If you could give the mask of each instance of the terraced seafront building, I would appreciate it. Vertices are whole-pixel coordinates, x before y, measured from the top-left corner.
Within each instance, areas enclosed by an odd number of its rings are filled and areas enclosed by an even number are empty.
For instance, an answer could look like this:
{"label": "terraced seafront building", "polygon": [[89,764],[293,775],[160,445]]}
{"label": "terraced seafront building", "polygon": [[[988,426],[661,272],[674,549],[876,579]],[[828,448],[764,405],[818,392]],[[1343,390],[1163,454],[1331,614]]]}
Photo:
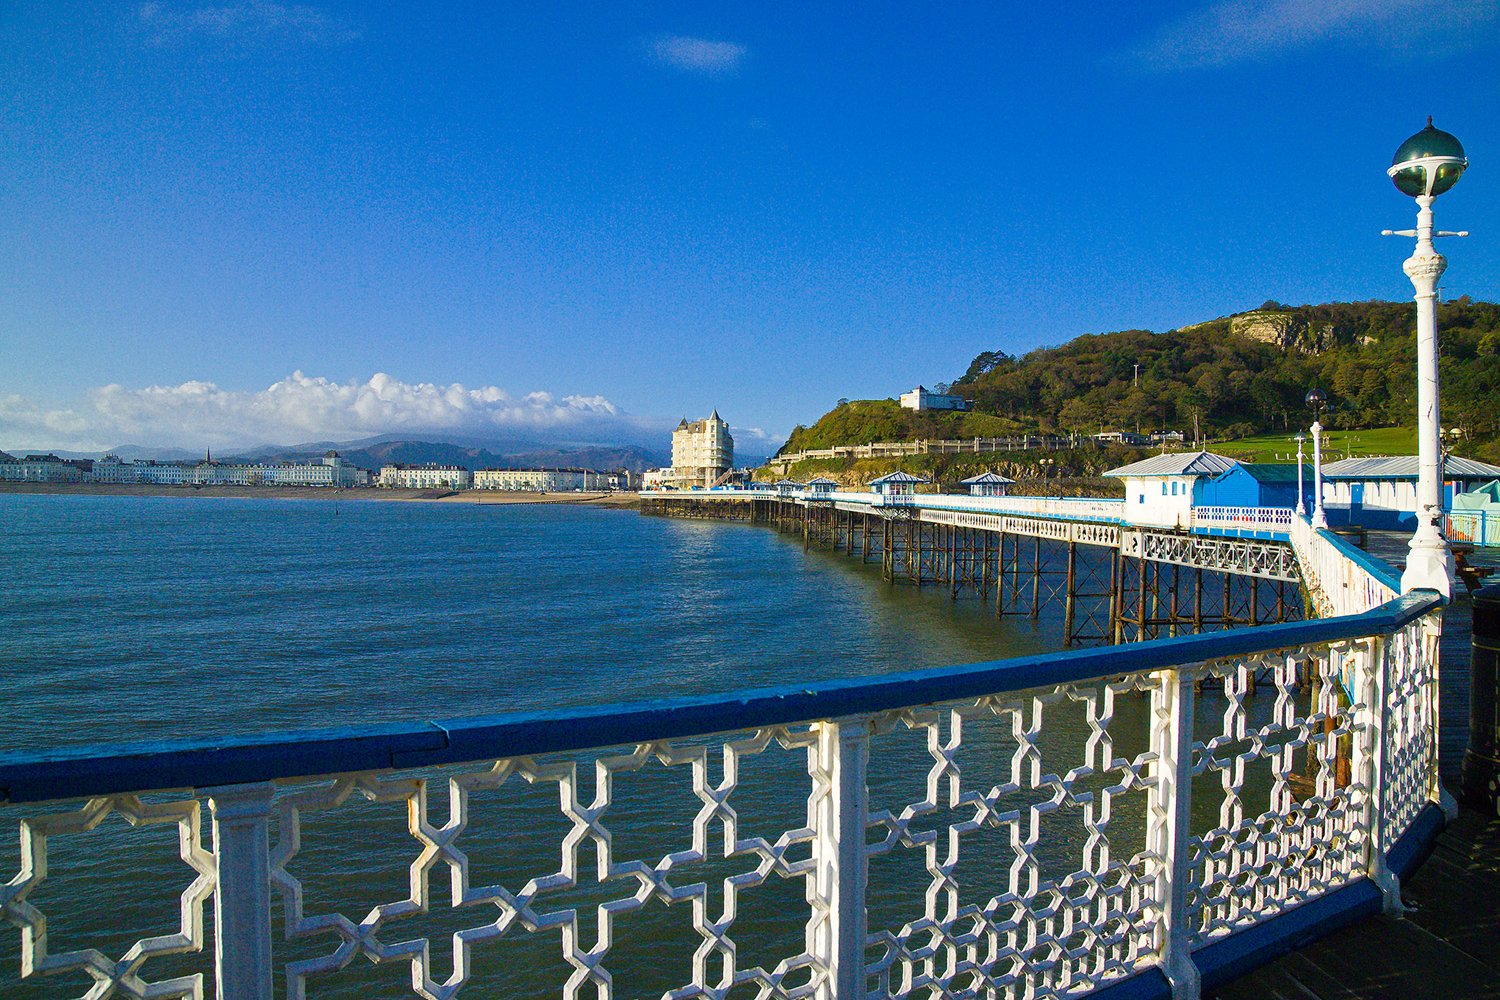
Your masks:
{"label": "terraced seafront building", "polygon": [[529,468],[525,469],[492,469],[476,470],[473,474],[473,487],[480,490],[533,491],[541,492],[558,491],[615,489],[620,478],[615,474],[580,468],[565,468],[546,469]]}

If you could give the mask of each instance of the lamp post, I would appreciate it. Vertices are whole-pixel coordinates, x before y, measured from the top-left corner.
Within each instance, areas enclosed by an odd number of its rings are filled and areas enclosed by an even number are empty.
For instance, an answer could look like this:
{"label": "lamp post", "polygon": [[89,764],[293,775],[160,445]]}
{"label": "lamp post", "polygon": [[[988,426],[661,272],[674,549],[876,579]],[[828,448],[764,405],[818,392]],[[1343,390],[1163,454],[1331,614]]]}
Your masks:
{"label": "lamp post", "polygon": [[1402,267],[1414,286],[1417,311],[1418,450],[1417,521],[1401,582],[1403,592],[1427,588],[1451,597],[1450,577],[1451,557],[1441,530],[1441,447],[1439,422],[1438,350],[1436,316],[1436,284],[1446,268],[1446,259],[1434,249],[1433,239],[1445,236],[1467,236],[1467,232],[1434,231],[1432,205],[1436,197],[1453,187],[1469,164],[1459,139],[1434,127],[1429,116],[1427,127],[1406,140],[1398,149],[1387,172],[1398,189],[1418,202],[1417,225],[1415,230],[1383,231],[1383,235],[1415,236],[1416,248]]}
{"label": "lamp post", "polygon": [[1297,493],[1296,514],[1301,517],[1306,513],[1304,499],[1303,466],[1303,447],[1307,437],[1299,431],[1295,438],[1297,445]]}
{"label": "lamp post", "polygon": [[1326,406],[1327,398],[1323,390],[1315,387],[1308,392],[1305,398],[1306,404],[1313,410],[1314,420],[1310,428],[1313,445],[1314,479],[1314,500],[1311,524],[1314,529],[1328,528],[1328,524],[1324,510],[1321,459],[1321,434],[1323,429],[1320,420],[1321,410]]}

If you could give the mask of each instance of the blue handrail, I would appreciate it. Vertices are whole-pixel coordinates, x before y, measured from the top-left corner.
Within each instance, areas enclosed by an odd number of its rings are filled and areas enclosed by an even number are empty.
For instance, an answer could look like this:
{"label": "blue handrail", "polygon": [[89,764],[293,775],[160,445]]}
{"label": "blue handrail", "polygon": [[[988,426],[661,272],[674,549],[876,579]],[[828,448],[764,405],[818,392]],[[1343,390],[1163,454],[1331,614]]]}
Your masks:
{"label": "blue handrail", "polygon": [[825,719],[1155,670],[1207,660],[1390,633],[1442,606],[1441,595],[1421,590],[1360,614],[1066,652],[799,685],[762,688],[698,697],[366,727],[348,727],[207,739],[88,746],[69,750],[0,753],[0,800],[14,803],[180,788],[199,788],[355,771],[427,766],[609,746]]}
{"label": "blue handrail", "polygon": [[1348,540],[1328,529],[1319,529],[1319,534],[1337,548],[1347,558],[1354,562],[1373,576],[1378,581],[1397,593],[1402,592],[1400,581],[1390,566],[1361,549]]}

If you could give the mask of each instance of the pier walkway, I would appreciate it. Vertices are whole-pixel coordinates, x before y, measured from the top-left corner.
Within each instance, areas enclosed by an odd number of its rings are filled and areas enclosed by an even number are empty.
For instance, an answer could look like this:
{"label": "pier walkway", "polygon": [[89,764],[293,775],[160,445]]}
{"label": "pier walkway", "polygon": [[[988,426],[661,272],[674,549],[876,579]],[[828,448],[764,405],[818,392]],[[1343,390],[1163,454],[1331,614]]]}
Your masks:
{"label": "pier walkway", "polygon": [[[1402,886],[1402,897],[1410,909],[1402,918],[1375,917],[1339,930],[1209,994],[1219,1000],[1374,1000],[1381,997],[1420,1000],[1475,1000],[1500,997],[1500,819],[1463,807],[1458,816],[1440,835],[1429,858]],[[1453,602],[1445,609],[1441,647],[1439,760],[1444,785],[1456,795],[1469,729],[1472,606],[1466,588],[1456,585]],[[1407,536],[1396,532],[1371,532],[1367,544],[1371,553],[1398,568],[1403,566]],[[1500,552],[1492,549],[1478,554],[1481,565],[1500,565]]]}

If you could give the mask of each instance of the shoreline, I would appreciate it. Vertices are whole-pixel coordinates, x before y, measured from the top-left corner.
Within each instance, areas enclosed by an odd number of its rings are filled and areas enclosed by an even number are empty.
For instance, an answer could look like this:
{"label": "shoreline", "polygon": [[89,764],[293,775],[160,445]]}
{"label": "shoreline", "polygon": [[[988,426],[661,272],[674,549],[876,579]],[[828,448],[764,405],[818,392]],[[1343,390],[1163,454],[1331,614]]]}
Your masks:
{"label": "shoreline", "polygon": [[364,487],[342,488],[299,486],[169,486],[146,484],[64,483],[41,483],[0,481],[0,494],[160,497],[182,499],[279,499],[283,500],[409,502],[490,505],[562,504],[631,510],[639,505],[639,495],[633,492],[541,493],[522,491],[469,490],[456,492],[451,491]]}

